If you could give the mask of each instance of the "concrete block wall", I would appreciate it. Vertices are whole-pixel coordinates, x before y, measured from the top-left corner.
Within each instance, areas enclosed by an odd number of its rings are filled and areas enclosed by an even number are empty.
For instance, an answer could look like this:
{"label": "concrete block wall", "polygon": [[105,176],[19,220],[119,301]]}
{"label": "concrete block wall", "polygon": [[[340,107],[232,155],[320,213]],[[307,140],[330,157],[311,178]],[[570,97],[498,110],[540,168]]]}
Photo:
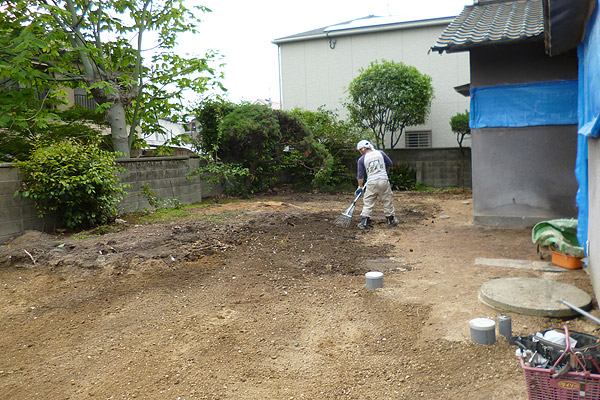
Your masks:
{"label": "concrete block wall", "polygon": [[464,156],[464,185],[463,182],[461,163],[461,153],[459,148],[420,148],[418,149],[386,149],[385,151],[395,163],[406,163],[410,168],[415,170],[417,174],[417,181],[431,186],[436,188],[459,187],[472,188],[471,171],[471,148],[463,148]]}
{"label": "concrete block wall", "polygon": [[184,204],[190,204],[202,201],[202,184],[198,178],[191,180],[186,178],[187,174],[199,166],[199,161],[197,157],[179,156],[177,157],[154,157],[131,159],[119,159],[119,166],[125,168],[125,172],[119,175],[122,183],[132,186],[127,191],[127,195],[120,204],[119,209],[120,213],[134,212],[152,208],[147,199],[142,188],[146,184],[158,199],[178,199]]}
{"label": "concrete block wall", "polygon": [[[185,177],[199,165],[199,158],[191,156],[178,156],[174,157],[148,157],[119,160],[119,164],[127,171],[120,174],[121,182],[131,185],[119,207],[119,213],[136,212],[151,208],[142,188],[145,184],[154,192],[156,197],[162,199],[178,199],[184,204],[190,204],[202,201],[202,198],[221,194],[223,189],[220,185],[214,186],[197,178],[190,180]],[[0,244],[27,230],[52,230],[57,224],[55,218],[38,218],[32,202],[13,196],[22,183],[18,170],[13,163],[0,164]],[[460,176],[460,153],[458,148],[449,148],[445,149],[407,149],[385,150],[395,163],[404,162],[417,171],[417,181],[436,187],[461,187]],[[471,165],[470,148],[465,150],[465,187],[471,187]]]}
{"label": "concrete block wall", "polygon": [[[199,161],[198,157],[181,156],[175,157],[124,159],[117,161],[127,171],[119,174],[122,183],[128,183],[131,187],[127,189],[127,194],[119,206],[119,213],[135,212],[153,208],[149,205],[141,187],[146,183],[159,199],[178,199],[184,204],[190,204],[202,201],[202,193],[210,188],[208,195],[220,194],[218,187],[217,193],[213,193],[213,186],[201,181],[197,178],[190,180],[186,178],[187,174],[199,166]],[[21,186],[21,176],[13,163],[0,164],[0,243],[7,241],[27,230],[51,230],[56,226],[54,218],[39,218],[31,201],[13,195]]]}
{"label": "concrete block wall", "polygon": [[40,230],[44,228],[45,221],[37,215],[33,203],[28,200],[21,199],[20,195],[16,197],[13,195],[20,189],[21,179],[18,169],[14,167],[14,164],[4,164],[0,163],[0,242],[3,242],[21,233],[26,230]]}

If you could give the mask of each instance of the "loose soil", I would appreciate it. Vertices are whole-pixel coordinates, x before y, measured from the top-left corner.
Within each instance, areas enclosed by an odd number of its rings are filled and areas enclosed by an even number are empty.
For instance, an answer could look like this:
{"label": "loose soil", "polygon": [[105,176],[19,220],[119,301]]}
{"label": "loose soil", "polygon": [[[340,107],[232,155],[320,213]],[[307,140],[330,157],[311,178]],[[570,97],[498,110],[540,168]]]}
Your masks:
{"label": "loose soil", "polygon": [[[471,342],[469,320],[479,317],[495,318],[500,313],[478,301],[478,291],[485,281],[509,276],[538,277],[570,283],[593,295],[588,275],[582,270],[553,273],[475,265],[476,257],[539,260],[539,256],[530,238],[530,230],[484,227],[473,224],[470,192],[396,193],[394,199],[400,226],[388,230],[381,209],[376,209],[374,226],[364,233],[356,228],[361,202],[348,228],[332,223],[351,204],[351,195],[275,192],[248,200],[190,207],[175,222],[141,223],[138,216],[125,216],[120,224],[78,234],[46,234],[30,231],[0,247],[0,396],[4,399],[457,399],[527,399],[525,381],[513,347],[501,335],[492,347]],[[597,325],[584,317],[565,320],[511,314],[514,333],[525,335],[566,324],[573,330],[597,334]],[[384,272],[384,288],[366,291],[364,274],[372,269]]]}

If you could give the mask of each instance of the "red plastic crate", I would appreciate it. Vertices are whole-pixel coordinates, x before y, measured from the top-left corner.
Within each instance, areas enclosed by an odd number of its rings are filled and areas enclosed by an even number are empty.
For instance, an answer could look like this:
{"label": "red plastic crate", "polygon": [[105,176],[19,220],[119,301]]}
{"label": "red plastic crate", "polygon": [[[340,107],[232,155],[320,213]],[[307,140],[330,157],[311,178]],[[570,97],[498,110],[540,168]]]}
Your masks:
{"label": "red plastic crate", "polygon": [[522,359],[520,359],[522,369],[523,369],[527,390],[529,400],[596,400],[600,399],[600,375],[594,374],[587,372],[568,372],[562,376],[553,379],[552,375],[556,372],[554,369],[546,368],[529,367],[525,365]]}

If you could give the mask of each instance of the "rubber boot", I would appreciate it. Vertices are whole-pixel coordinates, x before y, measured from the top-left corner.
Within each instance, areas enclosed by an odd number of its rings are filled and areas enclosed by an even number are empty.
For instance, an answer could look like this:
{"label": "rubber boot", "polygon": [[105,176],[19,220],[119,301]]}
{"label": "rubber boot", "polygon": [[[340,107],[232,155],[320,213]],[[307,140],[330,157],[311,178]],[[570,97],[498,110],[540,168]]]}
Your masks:
{"label": "rubber boot", "polygon": [[394,227],[398,225],[398,221],[397,220],[396,221],[394,216],[388,216],[386,217],[388,224],[388,228],[390,228]]}
{"label": "rubber boot", "polygon": [[367,229],[368,225],[370,221],[370,218],[368,217],[362,217],[362,218],[361,222],[357,225],[359,229],[363,230]]}

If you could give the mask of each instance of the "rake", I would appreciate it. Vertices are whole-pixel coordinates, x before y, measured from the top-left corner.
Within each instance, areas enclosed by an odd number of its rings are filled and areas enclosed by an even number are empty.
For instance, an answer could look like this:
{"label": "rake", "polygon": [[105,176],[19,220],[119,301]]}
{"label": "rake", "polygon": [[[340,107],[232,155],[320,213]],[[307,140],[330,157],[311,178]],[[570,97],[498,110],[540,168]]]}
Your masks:
{"label": "rake", "polygon": [[335,219],[334,224],[339,225],[344,227],[348,227],[350,224],[352,219],[352,215],[354,211],[356,203],[362,194],[363,193],[359,193],[356,197],[350,206],[339,216]]}

